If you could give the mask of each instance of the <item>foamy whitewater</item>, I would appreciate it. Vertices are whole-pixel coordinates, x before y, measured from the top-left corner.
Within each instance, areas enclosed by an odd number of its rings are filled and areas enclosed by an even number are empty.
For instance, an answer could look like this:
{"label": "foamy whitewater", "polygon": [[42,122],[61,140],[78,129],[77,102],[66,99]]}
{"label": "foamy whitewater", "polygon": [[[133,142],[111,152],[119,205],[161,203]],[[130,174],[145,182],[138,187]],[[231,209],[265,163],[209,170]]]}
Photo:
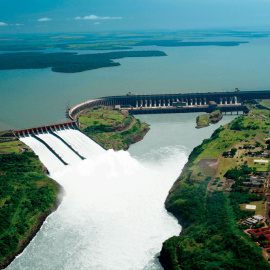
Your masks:
{"label": "foamy whitewater", "polygon": [[[70,137],[69,143],[75,143],[77,149],[83,149],[91,146],[91,154],[84,160],[74,159],[74,153],[63,144],[56,145],[55,138],[50,134],[43,134],[38,136],[61,152],[61,158],[70,162],[69,166],[64,166],[55,156],[33,137],[22,138],[21,140],[32,148],[50,172],[50,176],[63,186],[66,192],[64,199],[58,210],[49,217],[38,234],[22,254],[7,269],[93,269],[97,270],[124,269],[162,269],[158,261],[157,256],[162,246],[162,242],[171,236],[179,234],[181,228],[174,217],[167,213],[164,207],[164,202],[170,188],[177,177],[181,168],[188,159],[182,148],[174,148],[162,147],[157,150],[159,155],[165,154],[166,159],[159,163],[153,162],[142,163],[131,157],[129,153],[124,151],[115,152],[112,150],[106,151],[83,135],[76,141],[74,136]],[[66,139],[71,131],[60,131],[58,135]]]}

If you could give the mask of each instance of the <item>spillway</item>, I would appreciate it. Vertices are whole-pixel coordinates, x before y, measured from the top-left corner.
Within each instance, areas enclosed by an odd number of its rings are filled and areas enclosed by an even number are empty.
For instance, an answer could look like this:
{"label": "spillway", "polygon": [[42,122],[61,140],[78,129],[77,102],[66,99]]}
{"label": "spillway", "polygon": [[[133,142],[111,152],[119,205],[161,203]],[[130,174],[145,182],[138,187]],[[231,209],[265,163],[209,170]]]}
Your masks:
{"label": "spillway", "polygon": [[55,171],[59,169],[63,169],[65,165],[54,155],[51,152],[46,146],[35,138],[31,136],[28,136],[24,137],[20,137],[20,140],[31,148],[39,157],[39,158],[44,165],[48,168],[53,171]]}
{"label": "spillway", "polygon": [[75,164],[81,161],[81,160],[78,155],[77,155],[70,149],[60,140],[56,137],[51,134],[52,133],[48,133],[40,134],[40,133],[36,135],[36,136],[46,142],[62,159],[69,164]]}
{"label": "spillway", "polygon": [[70,145],[72,146],[72,148],[85,158],[92,158],[105,152],[105,150],[92,140],[80,131],[76,129],[72,129],[66,128],[64,129],[59,131],[59,130],[54,131],[54,132]]}
{"label": "spillway", "polygon": [[106,151],[99,145],[77,129],[73,129],[65,128],[66,129],[56,130],[52,133],[51,131],[47,132],[37,132],[33,134],[22,136],[20,136],[20,140],[29,146],[39,157],[42,163],[46,165],[50,172],[55,171],[61,168],[65,165],[72,165],[77,164],[85,158],[95,158]]}

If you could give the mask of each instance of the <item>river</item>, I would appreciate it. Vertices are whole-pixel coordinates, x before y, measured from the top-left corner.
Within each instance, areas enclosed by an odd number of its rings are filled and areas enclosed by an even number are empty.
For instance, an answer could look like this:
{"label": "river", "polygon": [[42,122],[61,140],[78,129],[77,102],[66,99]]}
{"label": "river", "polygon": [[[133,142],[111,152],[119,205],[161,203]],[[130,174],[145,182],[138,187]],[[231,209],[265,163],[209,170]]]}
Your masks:
{"label": "river", "polygon": [[[180,173],[192,149],[206,138],[221,124],[225,124],[237,115],[225,116],[220,123],[200,130],[195,129],[195,120],[198,114],[190,114],[152,115],[139,116],[140,119],[151,124],[151,128],[144,140],[131,146],[128,152],[121,151],[115,152],[111,150],[105,151],[87,159],[65,167],[61,166],[56,167],[50,163],[51,157],[48,153],[42,160],[51,172],[51,177],[61,184],[66,191],[66,195],[58,210],[48,217],[38,234],[25,250],[7,269],[12,270],[24,269],[57,270],[68,269],[123,270],[136,270],[140,269],[151,270],[162,269],[157,258],[163,241],[172,236],[180,234],[181,228],[176,219],[165,210],[164,203],[169,190]],[[38,154],[40,149],[33,148]]]}

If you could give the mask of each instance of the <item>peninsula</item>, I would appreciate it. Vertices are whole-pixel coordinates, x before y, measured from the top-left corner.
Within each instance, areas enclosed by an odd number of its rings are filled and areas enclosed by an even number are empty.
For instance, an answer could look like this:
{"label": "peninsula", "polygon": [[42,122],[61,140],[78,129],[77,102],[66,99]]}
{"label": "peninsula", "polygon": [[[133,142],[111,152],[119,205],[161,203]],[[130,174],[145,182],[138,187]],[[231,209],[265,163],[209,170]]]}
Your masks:
{"label": "peninsula", "polygon": [[135,143],[143,139],[143,138],[149,130],[149,125],[135,118],[126,110],[114,110],[101,106],[90,109],[86,110],[79,113],[76,117],[79,121],[81,130],[85,132],[90,138],[94,140],[99,144],[106,149],[123,150],[121,149],[127,150],[131,144]]}

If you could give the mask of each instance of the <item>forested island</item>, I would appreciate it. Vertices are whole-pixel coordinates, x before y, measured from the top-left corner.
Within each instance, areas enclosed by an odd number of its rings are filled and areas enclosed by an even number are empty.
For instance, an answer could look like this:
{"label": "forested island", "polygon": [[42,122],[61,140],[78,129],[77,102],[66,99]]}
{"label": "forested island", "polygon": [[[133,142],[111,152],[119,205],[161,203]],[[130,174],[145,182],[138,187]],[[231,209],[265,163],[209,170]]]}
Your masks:
{"label": "forested island", "polygon": [[174,236],[163,243],[160,260],[166,270],[195,269],[270,269],[268,250],[270,245],[270,241],[268,237],[269,230],[269,173],[270,143],[269,139],[270,119],[270,110],[257,109],[255,105],[248,105],[252,108],[248,115],[238,117],[230,123],[217,129],[210,138],[206,140],[200,145],[194,148],[180,176],[171,189],[165,203],[166,209],[177,217],[183,228],[180,236]]}
{"label": "forested island", "polygon": [[88,54],[66,53],[51,53],[33,52],[11,53],[0,54],[0,70],[27,69],[32,69],[51,68],[52,71],[56,72],[69,73],[73,73],[96,69],[107,67],[120,66],[120,63],[112,61],[118,59],[129,57],[153,57],[166,56],[165,52],[159,51],[153,51],[132,51],[118,52],[104,53]]}
{"label": "forested island", "polygon": [[0,233],[0,267],[1,269],[8,265],[24,248],[28,244],[38,231],[41,226],[48,215],[57,208],[61,201],[61,186],[47,176],[47,170],[42,164],[32,150],[17,139],[9,132],[1,132],[0,135]]}
{"label": "forested island", "polygon": [[209,126],[210,123],[214,124],[218,122],[222,119],[222,112],[219,110],[214,110],[213,112],[205,114],[199,115],[196,119],[196,124],[197,124],[196,128],[201,128]]}

